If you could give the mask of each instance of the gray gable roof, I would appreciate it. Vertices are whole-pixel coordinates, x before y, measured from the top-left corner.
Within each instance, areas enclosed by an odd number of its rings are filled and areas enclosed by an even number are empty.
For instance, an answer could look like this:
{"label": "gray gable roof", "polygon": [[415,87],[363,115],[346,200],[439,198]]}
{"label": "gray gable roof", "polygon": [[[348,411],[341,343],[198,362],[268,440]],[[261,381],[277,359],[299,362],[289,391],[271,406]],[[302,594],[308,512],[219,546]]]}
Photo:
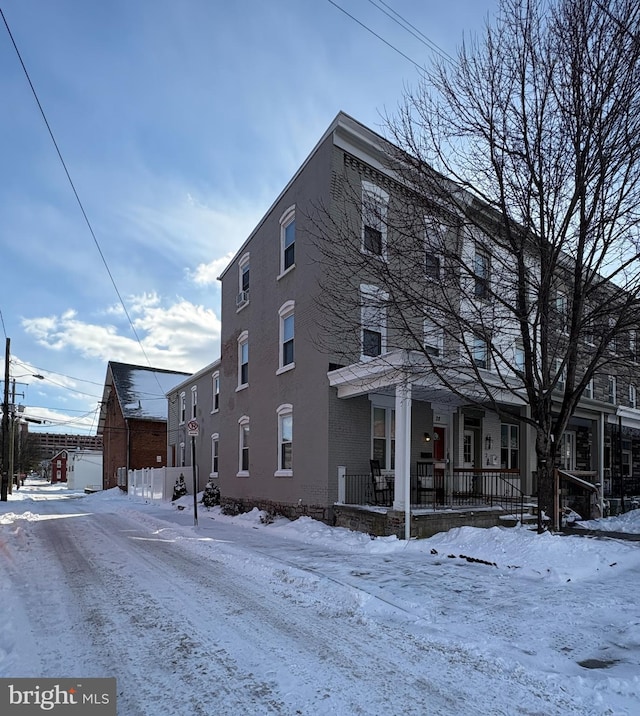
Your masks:
{"label": "gray gable roof", "polygon": [[162,421],[167,420],[168,407],[166,395],[173,387],[187,378],[190,374],[186,373],[109,361],[103,397],[103,404],[101,412],[100,427],[103,425],[106,402],[111,388],[115,391],[124,419],[132,419]]}

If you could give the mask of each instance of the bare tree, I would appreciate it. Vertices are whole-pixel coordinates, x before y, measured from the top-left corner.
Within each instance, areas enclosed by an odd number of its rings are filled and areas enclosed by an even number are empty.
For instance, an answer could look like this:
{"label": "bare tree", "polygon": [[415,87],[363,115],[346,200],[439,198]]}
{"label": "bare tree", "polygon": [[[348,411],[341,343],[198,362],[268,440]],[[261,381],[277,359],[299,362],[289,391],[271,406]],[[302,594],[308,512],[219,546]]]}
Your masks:
{"label": "bare tree", "polygon": [[[457,396],[493,409],[505,420],[522,420],[535,428],[539,508],[550,516],[553,504],[553,471],[562,434],[593,377],[610,372],[620,375],[636,360],[636,332],[640,327],[640,4],[633,0],[527,0],[502,0],[499,12],[482,37],[463,45],[454,64],[440,63],[425,71],[417,89],[407,93],[397,114],[387,119],[388,143],[384,142],[385,170],[371,177],[371,191],[356,158],[335,180],[334,206],[323,214],[319,250],[327,264],[322,303],[329,311],[331,350],[353,361],[355,345],[368,340],[364,354],[404,349]],[[375,345],[381,337],[362,335],[362,318],[385,315],[384,346]]]}

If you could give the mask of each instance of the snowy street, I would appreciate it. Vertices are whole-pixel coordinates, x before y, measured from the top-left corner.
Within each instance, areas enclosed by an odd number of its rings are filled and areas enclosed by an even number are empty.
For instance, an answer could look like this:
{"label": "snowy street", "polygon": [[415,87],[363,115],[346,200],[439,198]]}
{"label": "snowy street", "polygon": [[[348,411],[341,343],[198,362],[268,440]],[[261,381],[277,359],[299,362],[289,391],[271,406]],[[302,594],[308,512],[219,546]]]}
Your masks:
{"label": "snowy street", "polygon": [[134,502],[117,489],[89,496],[37,482],[22,489],[0,508],[0,596],[6,617],[0,626],[0,677],[116,677],[120,716],[217,714],[633,714],[640,708],[640,616],[636,601],[640,579],[640,543],[576,537],[537,536],[520,529],[461,529],[408,545],[393,538],[375,539],[305,519],[262,524],[257,512],[233,518],[199,507],[199,527],[193,527],[192,498],[161,507]]}

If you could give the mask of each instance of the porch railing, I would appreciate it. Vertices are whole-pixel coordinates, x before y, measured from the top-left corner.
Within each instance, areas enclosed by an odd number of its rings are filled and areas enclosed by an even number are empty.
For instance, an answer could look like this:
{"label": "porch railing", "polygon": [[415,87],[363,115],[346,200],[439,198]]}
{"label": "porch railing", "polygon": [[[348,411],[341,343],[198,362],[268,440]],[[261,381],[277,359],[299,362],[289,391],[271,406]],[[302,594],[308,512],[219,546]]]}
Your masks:
{"label": "porch railing", "polygon": [[[458,468],[449,476],[442,470],[434,470],[434,475],[426,476],[411,475],[411,505],[417,508],[431,508],[435,510],[450,507],[496,506],[515,514],[522,522],[524,510],[524,495],[521,489],[521,478],[518,470],[466,469]],[[344,500],[345,504],[391,506],[393,501],[394,487],[394,477],[390,475],[384,477],[387,489],[380,489],[380,484],[376,485],[376,490],[370,473],[354,474],[346,472],[344,478]]]}

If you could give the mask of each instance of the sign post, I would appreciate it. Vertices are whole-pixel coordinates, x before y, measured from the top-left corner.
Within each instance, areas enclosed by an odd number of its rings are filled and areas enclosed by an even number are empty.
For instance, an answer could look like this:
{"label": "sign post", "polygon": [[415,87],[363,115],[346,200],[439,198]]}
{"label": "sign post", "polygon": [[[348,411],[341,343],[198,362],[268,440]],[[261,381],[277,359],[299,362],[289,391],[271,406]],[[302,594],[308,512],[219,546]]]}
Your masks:
{"label": "sign post", "polygon": [[196,460],[195,439],[199,434],[199,426],[196,419],[193,419],[188,422],[187,426],[188,434],[191,438],[191,457],[193,476],[193,489],[194,511],[194,526],[198,526],[197,505],[197,487]]}

